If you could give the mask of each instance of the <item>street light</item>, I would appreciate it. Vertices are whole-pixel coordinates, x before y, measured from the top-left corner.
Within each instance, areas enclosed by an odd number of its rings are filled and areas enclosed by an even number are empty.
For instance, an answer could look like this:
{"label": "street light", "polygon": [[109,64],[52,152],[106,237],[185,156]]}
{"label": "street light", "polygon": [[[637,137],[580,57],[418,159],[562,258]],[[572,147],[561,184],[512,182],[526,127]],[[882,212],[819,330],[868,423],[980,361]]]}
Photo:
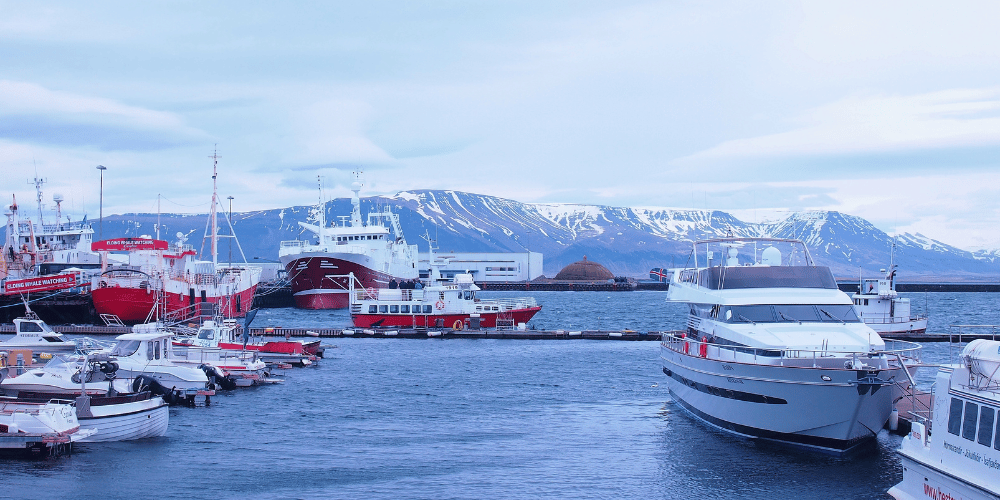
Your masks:
{"label": "street light", "polygon": [[106,169],[106,167],[102,165],[98,165],[96,168],[100,171],[100,208],[99,231],[99,239],[103,241],[103,173]]}
{"label": "street light", "polygon": [[232,224],[232,201],[234,198],[232,195],[228,196],[229,204],[229,214],[228,221],[230,229],[232,233],[229,246],[229,265],[232,266],[232,238],[235,238],[235,235]]}

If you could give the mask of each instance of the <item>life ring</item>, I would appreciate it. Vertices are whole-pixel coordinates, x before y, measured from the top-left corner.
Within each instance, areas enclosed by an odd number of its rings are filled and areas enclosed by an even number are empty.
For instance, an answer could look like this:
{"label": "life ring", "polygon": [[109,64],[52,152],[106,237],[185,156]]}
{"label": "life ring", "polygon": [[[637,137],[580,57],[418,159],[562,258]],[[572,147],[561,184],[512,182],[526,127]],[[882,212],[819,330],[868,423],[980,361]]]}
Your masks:
{"label": "life ring", "polygon": [[453,325],[453,330],[461,331],[464,327],[464,323],[460,320],[456,320]]}
{"label": "life ring", "polygon": [[439,300],[435,304],[436,309],[441,310],[443,310],[445,306],[444,302]]}

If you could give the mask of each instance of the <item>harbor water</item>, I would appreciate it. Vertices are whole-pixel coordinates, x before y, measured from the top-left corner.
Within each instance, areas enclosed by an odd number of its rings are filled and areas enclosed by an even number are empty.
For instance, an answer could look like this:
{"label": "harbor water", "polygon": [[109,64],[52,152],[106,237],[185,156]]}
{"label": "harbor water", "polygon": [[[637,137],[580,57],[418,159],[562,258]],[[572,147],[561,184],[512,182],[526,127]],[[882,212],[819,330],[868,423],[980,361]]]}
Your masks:
{"label": "harbor water", "polygon": [[[285,384],[219,393],[206,408],[171,408],[169,433],[163,437],[132,442],[79,444],[73,455],[45,461],[2,460],[4,493],[21,498],[235,498],[763,498],[884,499],[886,490],[901,479],[901,468],[894,452],[901,438],[881,432],[873,452],[843,460],[761,444],[716,431],[691,418],[671,400],[659,360],[659,343],[555,339],[550,341],[336,338],[317,367],[284,371]],[[544,329],[658,331],[683,327],[686,311],[682,305],[664,303],[664,292],[534,292],[543,309],[532,323]],[[978,293],[910,293],[914,311],[930,313],[930,332],[946,333],[950,324],[1000,324],[1000,294]],[[339,328],[350,323],[346,311],[262,310],[253,325],[305,328]],[[927,362],[947,362],[949,344],[926,344],[924,358]],[[929,386],[933,370],[921,372],[918,382]],[[490,292],[491,297],[525,295],[517,292]]]}

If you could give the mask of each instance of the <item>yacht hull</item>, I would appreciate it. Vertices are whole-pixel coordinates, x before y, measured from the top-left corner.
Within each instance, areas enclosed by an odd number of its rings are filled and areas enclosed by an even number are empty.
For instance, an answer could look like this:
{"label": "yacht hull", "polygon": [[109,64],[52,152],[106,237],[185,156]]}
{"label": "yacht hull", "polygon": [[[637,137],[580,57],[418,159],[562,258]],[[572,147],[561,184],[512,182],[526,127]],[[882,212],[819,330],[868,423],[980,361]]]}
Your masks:
{"label": "yacht hull", "polygon": [[[859,384],[859,378],[872,374],[864,370],[855,370],[751,364],[715,360],[686,354],[663,348],[663,371],[669,377],[668,386],[672,396],[680,405],[696,417],[716,427],[743,436],[768,440],[833,454],[843,454],[872,439],[887,421],[892,407],[893,387],[874,384]],[[875,377],[884,380],[903,374],[882,370]]]}

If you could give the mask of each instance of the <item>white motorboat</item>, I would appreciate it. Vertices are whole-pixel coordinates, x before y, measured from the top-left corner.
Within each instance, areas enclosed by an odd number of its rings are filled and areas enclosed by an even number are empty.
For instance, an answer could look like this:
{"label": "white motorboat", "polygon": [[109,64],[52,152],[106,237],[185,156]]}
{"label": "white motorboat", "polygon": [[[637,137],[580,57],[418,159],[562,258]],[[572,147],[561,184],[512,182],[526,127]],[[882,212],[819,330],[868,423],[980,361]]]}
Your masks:
{"label": "white motorboat", "polygon": [[26,316],[14,319],[15,335],[11,338],[0,342],[0,350],[23,349],[29,349],[35,352],[71,352],[76,350],[76,343],[64,337],[61,333],[53,331],[48,325],[29,309]]}
{"label": "white motorboat", "polygon": [[133,326],[133,332],[116,337],[117,342],[110,352],[119,366],[117,373],[119,377],[134,379],[143,374],[153,379],[166,389],[201,390],[209,389],[209,379],[204,370],[198,368],[176,364],[169,359],[169,350],[173,334],[160,328],[158,324],[142,324]]}
{"label": "white motorboat", "polygon": [[934,383],[934,404],[930,421],[917,421],[913,423],[909,434],[903,438],[898,452],[903,466],[903,480],[888,491],[896,500],[934,499],[1000,499],[1000,409],[1000,341],[974,340],[961,351],[961,362],[940,367]]}
{"label": "white motorboat", "polygon": [[835,454],[843,454],[872,439],[889,418],[895,397],[902,392],[895,384],[907,382],[906,363],[918,355],[920,347],[912,343],[888,343],[856,317],[850,298],[838,289],[830,268],[815,266],[802,241],[766,238],[727,238],[695,242],[692,266],[676,271],[669,286],[668,300],[689,304],[687,330],[662,334],[661,357],[670,392],[679,405],[704,422],[734,434]]}
{"label": "white motorboat", "polygon": [[889,270],[882,279],[870,279],[860,278],[859,291],[852,295],[852,300],[861,320],[881,335],[900,333],[923,333],[927,330],[928,317],[912,314],[910,298],[900,297],[895,288],[896,265],[891,265]]}
{"label": "white motorboat", "polygon": [[231,328],[212,320],[208,320],[203,323],[195,336],[196,341],[192,343],[186,343],[182,341],[174,341],[168,358],[173,362],[182,365],[198,367],[209,365],[221,371],[224,377],[238,387],[246,387],[258,385],[264,383],[267,378],[267,367],[265,362],[261,360],[257,351],[250,350],[240,351],[219,348],[219,339],[224,338],[224,330]]}
{"label": "white motorboat", "polygon": [[37,452],[58,446],[67,445],[93,435],[96,431],[92,429],[81,429],[73,405],[62,402],[27,402],[8,399],[0,399],[0,450],[8,451]]}
{"label": "white motorboat", "polygon": [[80,440],[86,442],[120,441],[165,435],[169,419],[167,404],[162,397],[153,395],[148,391],[133,393],[119,393],[131,390],[132,380],[116,378],[117,363],[106,354],[94,354],[89,356],[57,356],[43,367],[0,382],[0,386],[8,395],[15,396],[21,401],[43,402],[55,400],[75,403],[77,418],[83,428],[96,429],[98,433]]}
{"label": "white motorboat", "polygon": [[[103,395],[110,391],[123,392],[131,392],[131,379],[116,377],[117,363],[106,356],[100,361],[87,362],[87,358],[82,355],[56,355],[41,367],[28,370],[21,374],[10,373],[0,381],[0,389],[5,395],[17,397],[21,391],[33,393],[58,394],[71,394],[75,396],[84,393],[92,395]],[[7,367],[8,371],[17,367]]]}

